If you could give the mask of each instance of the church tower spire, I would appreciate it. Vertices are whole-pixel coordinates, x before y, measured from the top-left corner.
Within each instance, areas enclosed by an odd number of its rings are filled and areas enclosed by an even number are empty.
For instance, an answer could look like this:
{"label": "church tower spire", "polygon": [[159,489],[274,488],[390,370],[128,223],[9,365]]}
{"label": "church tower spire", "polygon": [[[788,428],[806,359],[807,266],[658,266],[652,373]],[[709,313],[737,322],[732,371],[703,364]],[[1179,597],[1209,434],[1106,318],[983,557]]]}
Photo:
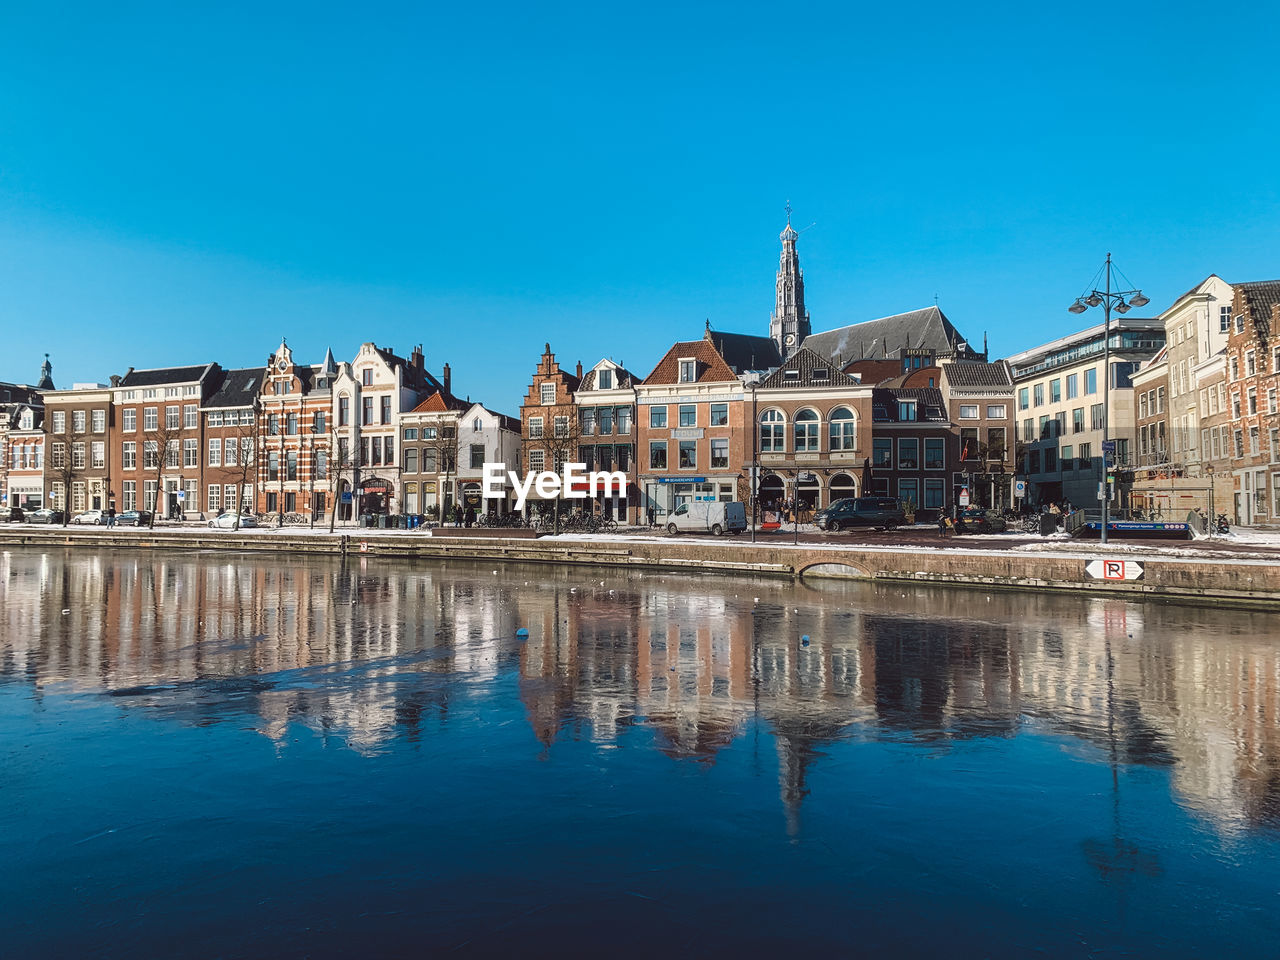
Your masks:
{"label": "church tower spire", "polygon": [[798,234],[791,225],[791,208],[789,202],[786,207],[787,223],[780,236],[782,248],[776,282],[775,306],[770,325],[770,335],[777,345],[781,355],[785,358],[794,353],[811,331],[809,314],[805,308],[803,274],[799,267],[796,246]]}

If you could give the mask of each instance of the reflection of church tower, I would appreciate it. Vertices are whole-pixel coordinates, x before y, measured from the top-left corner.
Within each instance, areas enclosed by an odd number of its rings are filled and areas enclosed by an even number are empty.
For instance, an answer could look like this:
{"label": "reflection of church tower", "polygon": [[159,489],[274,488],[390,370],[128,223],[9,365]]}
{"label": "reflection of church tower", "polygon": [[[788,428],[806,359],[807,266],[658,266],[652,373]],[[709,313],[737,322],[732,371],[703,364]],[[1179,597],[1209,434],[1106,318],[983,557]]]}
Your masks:
{"label": "reflection of church tower", "polygon": [[775,309],[770,321],[770,335],[777,345],[781,355],[785,358],[794,353],[811,331],[810,319],[804,303],[803,274],[799,267],[796,246],[798,235],[791,225],[790,218],[791,211],[788,204],[786,226],[780,235],[783,246],[776,281]]}
{"label": "reflection of church tower", "polygon": [[41,367],[41,376],[35,388],[39,390],[52,390],[56,389],[51,375],[52,366],[49,360],[49,356],[46,352],[44,361]]}

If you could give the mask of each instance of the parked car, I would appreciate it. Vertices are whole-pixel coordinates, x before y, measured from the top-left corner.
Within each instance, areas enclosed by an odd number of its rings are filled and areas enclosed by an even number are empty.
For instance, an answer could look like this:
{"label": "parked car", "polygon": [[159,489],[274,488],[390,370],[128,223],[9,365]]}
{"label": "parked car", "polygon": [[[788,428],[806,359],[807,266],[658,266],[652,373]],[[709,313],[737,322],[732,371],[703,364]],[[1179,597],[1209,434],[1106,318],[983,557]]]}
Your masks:
{"label": "parked car", "polygon": [[[214,518],[208,522],[208,527],[216,529],[234,529],[236,525],[236,514],[227,512]],[[241,529],[258,527],[259,525],[255,517],[248,514],[241,514],[239,526]]]}
{"label": "parked car", "polygon": [[64,521],[64,515],[63,511],[45,508],[27,514],[27,522],[32,523],[55,524],[62,524]]}
{"label": "parked car", "polygon": [[668,519],[667,530],[672,534],[682,531],[707,532],[719,536],[725,533],[737,533],[747,529],[744,503],[733,501],[718,502],[694,501],[679,505]]}
{"label": "parked car", "polygon": [[814,521],[821,530],[836,531],[858,526],[881,527],[891,529],[906,522],[905,512],[900,501],[893,498],[865,497],[861,498],[845,498],[837,501],[815,515]]}
{"label": "parked car", "polygon": [[0,508],[0,519],[9,522],[22,522],[26,519],[26,515],[23,509],[15,506],[16,507]]}
{"label": "parked car", "polygon": [[106,517],[105,512],[99,509],[94,509],[79,514],[71,518],[70,522],[73,524],[82,525],[86,524],[95,525],[101,525],[106,523]]}
{"label": "parked car", "polygon": [[992,510],[985,510],[980,507],[968,507],[962,509],[955,520],[955,531],[959,534],[984,534],[1002,532],[1006,530],[1007,524],[1000,512]]}
{"label": "parked car", "polygon": [[116,524],[124,526],[145,526],[150,524],[151,520],[151,514],[147,511],[132,510],[119,514],[116,519]]}

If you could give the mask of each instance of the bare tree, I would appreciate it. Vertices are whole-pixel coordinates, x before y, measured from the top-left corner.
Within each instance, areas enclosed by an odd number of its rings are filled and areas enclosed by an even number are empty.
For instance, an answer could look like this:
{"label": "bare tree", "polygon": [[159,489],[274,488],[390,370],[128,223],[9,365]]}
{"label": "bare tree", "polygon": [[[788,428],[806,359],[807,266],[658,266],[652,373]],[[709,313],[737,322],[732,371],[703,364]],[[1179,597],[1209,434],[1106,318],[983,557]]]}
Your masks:
{"label": "bare tree", "polygon": [[[334,533],[340,497],[339,493],[343,476],[346,472],[351,471],[354,479],[354,469],[360,465],[358,453],[347,437],[339,437],[335,446],[331,451],[333,461],[326,464],[332,503],[330,514],[329,532]],[[354,481],[352,491],[354,500]]]}
{"label": "bare tree", "polygon": [[50,473],[60,485],[62,505],[63,525],[68,525],[70,517],[72,488],[75,478],[81,476],[86,467],[88,452],[88,433],[74,429],[74,420],[68,412],[68,416],[71,420],[72,426],[65,435],[54,435],[48,458]]}
{"label": "bare tree", "polygon": [[[149,528],[153,529],[156,518],[164,501],[163,476],[167,470],[180,469],[182,464],[182,442],[184,431],[180,406],[177,420],[170,420],[164,407],[160,410],[156,429],[148,432],[149,440],[143,440],[144,469],[156,468],[157,474],[157,484],[156,501],[150,515]],[[148,450],[148,443],[155,444],[154,457],[150,456]]]}
{"label": "bare tree", "polygon": [[234,465],[237,479],[236,493],[234,530],[240,529],[244,496],[245,491],[250,485],[251,478],[255,481],[255,491],[258,469],[258,418],[256,408],[251,422],[240,421],[230,436],[234,437],[237,454],[237,461]]}
{"label": "bare tree", "polygon": [[[422,444],[424,451],[430,451],[435,459],[437,475],[443,471],[444,479],[440,484],[437,500],[438,520],[443,525],[447,519],[445,499],[445,492],[448,488],[450,477],[457,469],[457,428],[455,422],[437,423],[435,438],[425,440]],[[459,507],[454,497],[450,497],[449,507],[456,511]]]}

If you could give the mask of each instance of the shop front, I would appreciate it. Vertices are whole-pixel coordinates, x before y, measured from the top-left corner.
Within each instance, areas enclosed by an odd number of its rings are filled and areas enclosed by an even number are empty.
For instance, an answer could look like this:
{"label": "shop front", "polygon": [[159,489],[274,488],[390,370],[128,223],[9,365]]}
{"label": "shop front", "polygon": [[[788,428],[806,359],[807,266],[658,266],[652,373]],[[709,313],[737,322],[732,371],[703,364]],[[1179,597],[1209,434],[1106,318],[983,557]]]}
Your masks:
{"label": "shop front", "polygon": [[377,477],[371,477],[364,480],[358,485],[359,501],[359,514],[364,515],[389,513],[391,504],[391,486],[385,479]]}
{"label": "shop front", "polygon": [[42,482],[39,478],[23,479],[10,477],[8,487],[8,506],[21,508],[25,511],[37,510],[43,508],[44,502]]}

